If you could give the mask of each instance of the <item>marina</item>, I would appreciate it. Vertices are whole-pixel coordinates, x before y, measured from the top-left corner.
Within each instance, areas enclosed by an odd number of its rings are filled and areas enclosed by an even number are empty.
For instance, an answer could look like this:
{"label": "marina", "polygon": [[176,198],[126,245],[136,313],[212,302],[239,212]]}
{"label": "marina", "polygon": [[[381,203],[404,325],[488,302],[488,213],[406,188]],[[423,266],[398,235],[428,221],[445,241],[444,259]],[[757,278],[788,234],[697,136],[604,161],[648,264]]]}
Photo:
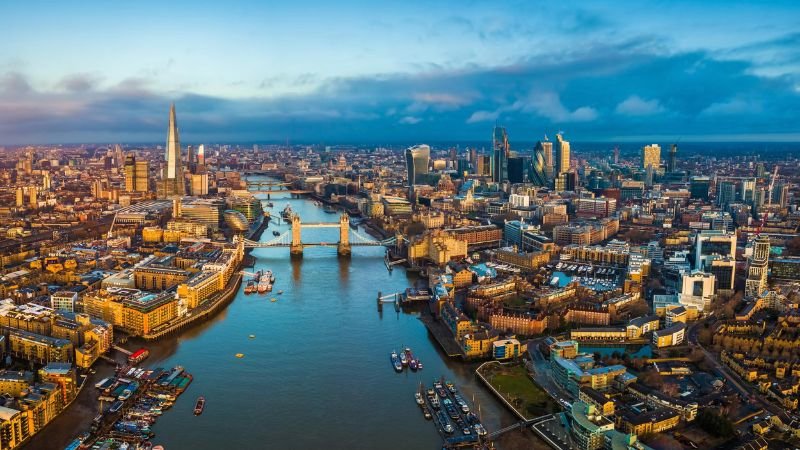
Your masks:
{"label": "marina", "polygon": [[460,394],[455,384],[442,378],[434,381],[432,385],[426,389],[421,383],[415,395],[415,401],[420,407],[425,418],[433,421],[437,431],[444,441],[444,448],[483,448],[483,439],[488,434],[477,413],[471,409],[468,403]]}
{"label": "marina", "polygon": [[100,409],[98,415],[94,418],[89,429],[67,445],[66,450],[87,449],[101,450],[112,449],[121,449],[136,450],[153,448],[152,439],[156,436],[152,427],[163,413],[174,405],[178,398],[188,387],[194,378],[179,365],[169,369],[160,368],[148,369],[127,365],[117,367],[114,376],[106,377],[93,386],[99,391]]}

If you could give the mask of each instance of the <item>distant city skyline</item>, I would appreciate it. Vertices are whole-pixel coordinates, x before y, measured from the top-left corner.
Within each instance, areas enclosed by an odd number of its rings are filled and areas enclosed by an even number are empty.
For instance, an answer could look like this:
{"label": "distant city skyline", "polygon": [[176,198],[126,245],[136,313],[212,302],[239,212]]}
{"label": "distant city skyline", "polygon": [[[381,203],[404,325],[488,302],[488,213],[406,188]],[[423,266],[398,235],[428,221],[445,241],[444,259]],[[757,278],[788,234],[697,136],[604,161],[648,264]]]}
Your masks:
{"label": "distant city skyline", "polygon": [[[0,6],[0,25],[5,31],[7,45],[0,47],[0,145],[101,142],[160,142],[163,138],[163,112],[174,100],[181,112],[181,129],[187,142],[258,141],[394,142],[460,140],[490,140],[494,123],[506,127],[513,149],[515,140],[531,142],[562,129],[570,141],[793,141],[800,141],[797,117],[800,107],[800,34],[796,31],[800,5],[794,2],[606,2],[583,2],[566,5],[538,2],[446,2],[432,4],[413,1],[391,6],[355,1],[331,3],[310,1],[268,6],[246,1],[223,5],[210,2],[172,2],[167,5],[146,1],[109,8],[95,0],[67,6],[37,1]],[[57,30],[57,37],[41,30]]]}

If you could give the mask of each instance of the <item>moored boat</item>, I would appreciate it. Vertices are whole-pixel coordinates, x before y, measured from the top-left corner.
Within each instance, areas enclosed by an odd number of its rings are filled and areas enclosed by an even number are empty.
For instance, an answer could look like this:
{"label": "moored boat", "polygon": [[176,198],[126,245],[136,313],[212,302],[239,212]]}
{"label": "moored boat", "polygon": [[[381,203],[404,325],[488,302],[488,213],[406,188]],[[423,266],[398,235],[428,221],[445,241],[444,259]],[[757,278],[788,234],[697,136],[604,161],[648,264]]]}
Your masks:
{"label": "moored boat", "polygon": [[194,410],[194,415],[198,415],[202,414],[203,411],[205,406],[205,398],[202,396],[197,399],[196,404]]}
{"label": "moored boat", "polygon": [[403,369],[402,364],[398,355],[396,351],[392,351],[390,356],[392,364],[394,368],[397,372],[401,372]]}

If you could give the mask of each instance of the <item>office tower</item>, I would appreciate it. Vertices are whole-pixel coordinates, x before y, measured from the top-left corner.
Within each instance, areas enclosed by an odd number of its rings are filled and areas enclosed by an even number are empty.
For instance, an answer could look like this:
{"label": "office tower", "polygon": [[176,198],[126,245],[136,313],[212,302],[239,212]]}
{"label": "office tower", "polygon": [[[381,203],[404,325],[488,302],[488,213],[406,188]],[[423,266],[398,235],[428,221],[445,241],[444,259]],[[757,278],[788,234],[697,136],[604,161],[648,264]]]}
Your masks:
{"label": "office tower", "polygon": [[408,148],[405,152],[409,186],[410,190],[413,190],[413,186],[418,183],[419,175],[427,174],[429,172],[430,154],[430,146],[422,144],[424,145],[418,145]]}
{"label": "office tower", "polygon": [[566,173],[570,167],[570,143],[564,139],[561,133],[556,134],[555,150],[556,162],[555,175],[560,175]]}
{"label": "office tower", "polygon": [[136,189],[136,159],[134,154],[128,154],[125,158],[124,166],[125,184],[125,192],[134,192]]}
{"label": "office tower", "polygon": [[773,188],[771,200],[772,205],[778,205],[781,207],[786,207],[788,198],[789,186],[785,183],[776,183]]}
{"label": "office tower", "polygon": [[149,181],[149,161],[140,159],[135,161],[135,188],[134,188],[136,192],[150,192]]}
{"label": "office tower", "polygon": [[190,195],[195,196],[202,196],[208,194],[208,174],[204,172],[202,173],[195,173],[191,174],[191,178],[190,189],[191,187]]}
{"label": "office tower", "polygon": [[553,152],[553,143],[548,140],[546,135],[543,140],[537,142],[534,148],[534,164],[536,164],[537,153],[541,153],[542,163],[542,171],[546,182],[552,179],[554,171]]}
{"label": "office tower", "polygon": [[122,149],[121,145],[115,143],[113,154],[114,163],[115,167],[122,168],[124,164],[126,158]]}
{"label": "office tower", "polygon": [[712,261],[719,258],[731,258],[735,259],[737,238],[735,233],[726,231],[706,230],[698,232],[695,236],[694,270],[707,271],[711,267]]}
{"label": "office tower", "polygon": [[29,189],[29,197],[30,207],[34,209],[38,208],[38,188],[35,186],[30,186]]}
{"label": "office tower", "polygon": [[615,146],[613,150],[613,162],[614,164],[618,164],[619,163],[619,159],[620,151],[618,146]]}
{"label": "office tower", "polygon": [[204,144],[200,144],[198,147],[196,155],[197,159],[197,165],[200,166],[205,166],[205,153]]}
{"label": "office tower", "polygon": [[756,166],[756,177],[759,178],[765,178],[766,176],[766,171],[765,166],[763,162],[758,162]]}
{"label": "office tower", "polygon": [[672,173],[676,171],[676,165],[677,153],[678,149],[677,144],[672,144],[670,150],[669,157],[667,165],[667,172]]}
{"label": "office tower", "polygon": [[487,155],[478,155],[477,159],[476,172],[479,176],[491,176],[491,157]]}
{"label": "office tower", "polygon": [[709,193],[711,181],[710,177],[702,176],[691,177],[690,186],[690,195],[692,199],[698,199],[707,201],[709,198]]}
{"label": "office tower", "polygon": [[526,181],[527,169],[530,165],[530,159],[528,158],[516,156],[508,158],[507,165],[508,176],[507,180],[512,183],[522,183]]}
{"label": "office tower", "polygon": [[[531,169],[530,182],[536,186],[547,186],[548,180],[546,169],[546,164],[545,149],[540,140],[535,146]],[[550,145],[551,153],[552,155],[552,144],[548,142],[546,143]]]}
{"label": "office tower", "polygon": [[717,205],[723,208],[727,208],[730,204],[735,202],[736,195],[736,184],[732,181],[719,181],[717,188]]}
{"label": "office tower", "polygon": [[753,242],[753,250],[748,267],[748,273],[745,288],[745,296],[758,297],[766,291],[767,285],[768,267],[770,248],[770,238],[764,235],[758,235]]}
{"label": "office tower", "polygon": [[711,260],[711,267],[706,270],[715,276],[717,290],[725,290],[730,291],[734,289],[736,263],[735,258],[726,257],[722,258],[715,258]]}
{"label": "office tower", "polygon": [[476,148],[473,148],[469,150],[469,161],[471,164],[473,168],[473,170],[476,168],[477,162],[478,153]]}
{"label": "office tower", "polygon": [[164,198],[175,196],[182,196],[185,192],[185,188],[179,136],[174,103],[170,109],[168,132],[166,151],[165,155],[166,159],[166,167],[163,172],[160,182],[159,197]]}
{"label": "office tower", "polygon": [[492,181],[497,182],[507,181],[508,177],[508,160],[510,149],[507,133],[504,127],[495,126],[493,133],[492,173]]}
{"label": "office tower", "polygon": [[51,189],[51,176],[49,171],[45,171],[43,174],[43,179],[42,184],[43,190],[48,191]]}
{"label": "office tower", "polygon": [[650,144],[652,145],[647,145],[642,148],[642,169],[646,170],[648,166],[652,166],[654,172],[658,170],[660,166],[661,160],[661,147],[657,144]]}
{"label": "office tower", "polygon": [[748,204],[752,204],[754,200],[755,190],[756,185],[755,178],[751,180],[742,180],[740,183],[740,199],[743,203]]}
{"label": "office tower", "polygon": [[24,195],[23,188],[19,186],[16,190],[16,207],[18,207],[19,208],[23,206],[24,202]]}
{"label": "office tower", "polygon": [[190,173],[195,173],[196,167],[196,161],[195,148],[191,145],[187,145],[187,167]]}
{"label": "office tower", "polygon": [[654,165],[650,164],[646,166],[645,171],[645,185],[648,187],[652,187],[654,179]]}

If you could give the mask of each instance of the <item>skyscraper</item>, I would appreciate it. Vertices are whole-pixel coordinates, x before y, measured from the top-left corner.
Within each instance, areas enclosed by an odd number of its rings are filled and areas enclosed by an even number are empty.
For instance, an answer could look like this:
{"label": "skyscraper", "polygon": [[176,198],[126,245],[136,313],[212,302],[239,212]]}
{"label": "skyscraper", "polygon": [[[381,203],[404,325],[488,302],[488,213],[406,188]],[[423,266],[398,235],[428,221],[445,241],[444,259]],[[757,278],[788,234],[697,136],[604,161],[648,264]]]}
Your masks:
{"label": "skyscraper", "polygon": [[570,143],[563,139],[563,134],[559,133],[556,136],[555,148],[556,158],[556,175],[560,175],[566,173],[570,167]]}
{"label": "skyscraper", "polygon": [[[553,143],[549,141],[546,135],[542,141],[538,141],[534,149],[534,167],[536,164],[536,153],[540,151],[543,161],[543,165],[542,169],[545,181],[550,180],[553,176],[554,171],[553,150]],[[541,186],[547,185],[545,184]]]}
{"label": "skyscraper", "polygon": [[205,157],[204,144],[200,144],[197,149],[196,157],[196,161],[198,166],[205,166]]}
{"label": "skyscraper", "polygon": [[150,184],[149,179],[150,175],[149,166],[149,161],[144,159],[140,159],[135,161],[135,192],[150,192]]}
{"label": "skyscraper", "polygon": [[185,194],[185,187],[183,170],[181,156],[181,152],[179,136],[176,118],[175,106],[173,103],[170,109],[168,132],[165,159],[166,157],[166,167],[163,173],[159,193],[162,198],[174,196],[181,196]]}
{"label": "skyscraper", "polygon": [[677,153],[678,149],[677,144],[672,144],[670,150],[669,157],[667,165],[667,172],[672,173],[676,171],[676,165]]}
{"label": "skyscraper", "polygon": [[430,160],[430,146],[422,144],[424,145],[418,145],[408,148],[405,152],[408,176],[408,182],[410,190],[413,190],[413,187],[417,182],[419,175],[427,174]]}
{"label": "skyscraper", "polygon": [[717,186],[717,204],[721,207],[725,209],[732,203],[734,203],[736,198],[736,186],[735,182],[731,181],[720,181]]}
{"label": "skyscraper", "polygon": [[[530,182],[537,186],[547,186],[548,177],[547,174],[545,151],[546,152],[543,141],[539,141],[534,148],[534,153],[532,161],[531,174]],[[552,143],[546,141],[546,143],[550,149],[550,153],[552,157]]]}
{"label": "skyscraper", "polygon": [[767,287],[768,266],[770,249],[770,238],[764,235],[758,235],[753,242],[753,251],[749,263],[745,289],[745,296],[757,297],[763,294]]}
{"label": "skyscraper", "polygon": [[657,144],[653,144],[651,145],[647,145],[642,148],[642,169],[646,170],[648,166],[652,166],[654,172],[658,170],[660,166],[661,162],[661,147]]}
{"label": "skyscraper", "polygon": [[508,160],[510,149],[507,133],[504,127],[495,126],[493,133],[492,173],[492,181],[496,182],[500,182],[508,180]]}
{"label": "skyscraper", "polygon": [[136,163],[135,156],[131,153],[126,156],[124,164],[125,184],[125,192],[134,192],[136,185]]}

